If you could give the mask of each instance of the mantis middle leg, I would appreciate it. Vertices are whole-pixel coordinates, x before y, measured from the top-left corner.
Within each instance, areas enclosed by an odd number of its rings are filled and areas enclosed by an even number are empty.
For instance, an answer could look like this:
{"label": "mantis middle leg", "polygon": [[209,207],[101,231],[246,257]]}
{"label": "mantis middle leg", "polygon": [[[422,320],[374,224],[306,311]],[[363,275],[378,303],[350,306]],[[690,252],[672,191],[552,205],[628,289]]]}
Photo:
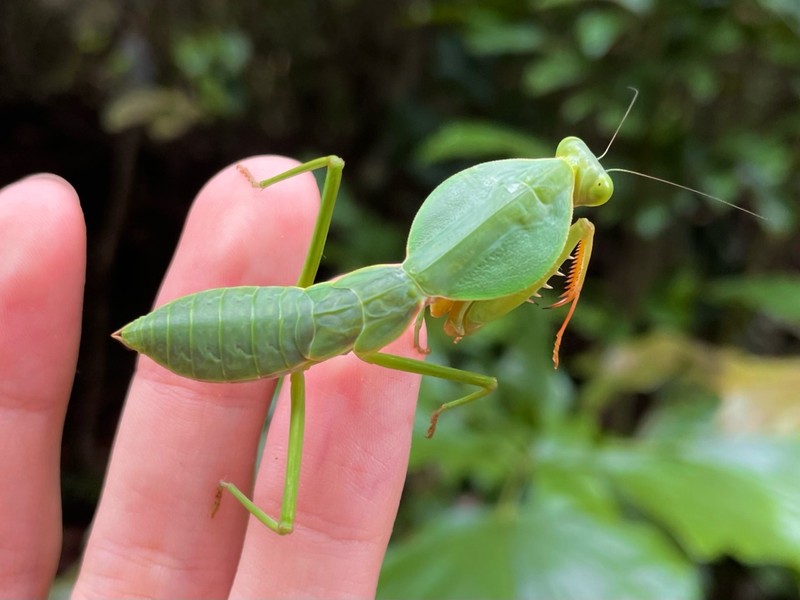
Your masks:
{"label": "mantis middle leg", "polygon": [[475,386],[481,389],[441,405],[432,415],[426,437],[430,438],[434,435],[437,423],[440,416],[444,411],[473,402],[491,393],[497,386],[496,378],[472,372],[445,366],[427,363],[423,361],[380,352],[357,354],[358,357],[365,362],[397,370],[430,376]]}

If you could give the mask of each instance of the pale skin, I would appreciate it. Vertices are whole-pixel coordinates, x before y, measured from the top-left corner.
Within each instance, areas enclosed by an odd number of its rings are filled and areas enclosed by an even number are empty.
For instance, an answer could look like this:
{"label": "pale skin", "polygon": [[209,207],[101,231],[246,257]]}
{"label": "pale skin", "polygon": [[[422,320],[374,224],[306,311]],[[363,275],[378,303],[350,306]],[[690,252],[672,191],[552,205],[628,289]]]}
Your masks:
{"label": "pale skin", "polygon": [[[103,491],[74,592],[74,597],[368,597],[374,595],[378,573],[393,525],[406,470],[420,376],[369,365],[350,355],[326,361],[307,372],[306,428],[297,519],[292,536],[277,536],[255,520],[226,494],[213,520],[211,514],[220,478],[248,487],[259,437],[274,381],[212,385],[182,378],[141,357],[130,388]],[[85,232],[77,195],[67,182],[52,176],[35,176],[0,189],[0,457],[0,498],[0,593],[12,597],[46,597],[56,567],[60,546],[59,453],[62,424],[77,359],[85,265]],[[245,285],[291,285],[297,280],[312,232],[320,194],[311,174],[296,177],[264,190],[256,190],[231,166],[219,173],[199,192],[155,305],[210,287]],[[283,489],[288,425],[288,396],[281,395],[254,490],[255,502],[272,514],[278,513]],[[285,158],[261,156],[239,162],[259,177],[267,178],[297,164]],[[402,356],[420,358],[410,330],[387,349]]]}

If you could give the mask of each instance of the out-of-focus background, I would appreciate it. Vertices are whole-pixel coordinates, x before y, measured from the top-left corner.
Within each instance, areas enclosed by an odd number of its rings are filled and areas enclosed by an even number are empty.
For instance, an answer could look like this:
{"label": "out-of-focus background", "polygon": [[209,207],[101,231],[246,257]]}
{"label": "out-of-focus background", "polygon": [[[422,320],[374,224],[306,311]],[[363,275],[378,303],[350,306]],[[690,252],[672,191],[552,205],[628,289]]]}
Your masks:
{"label": "out-of-focus background", "polygon": [[0,5],[0,185],[36,171],[51,170],[72,182],[81,196],[89,230],[89,266],[81,357],[66,425],[63,459],[65,537],[62,583],[67,586],[97,499],[134,356],[111,342],[108,332],[149,309],[193,195],[217,169],[253,153],[282,153],[303,159],[336,152],[348,161],[324,268],[326,276],[374,263],[400,261],[410,220],[430,190],[445,177],[473,163],[500,157],[550,157],[562,136],[578,135],[599,152],[605,148],[636,87],[641,94],[604,164],[637,170],[701,189],[767,217],[764,221],[681,190],[618,172],[614,198],[602,208],[580,211],[598,225],[594,253],[580,305],[565,338],[558,372],[550,361],[554,333],[565,312],[527,306],[455,347],[429,321],[433,361],[497,375],[502,387],[487,400],[447,415],[433,441],[423,439],[430,409],[462,390],[438,381],[425,381],[407,488],[378,593],[385,598],[620,598],[723,599],[797,598],[800,563],[800,203],[800,3],[796,0],[565,0],[253,1],[5,0]]}

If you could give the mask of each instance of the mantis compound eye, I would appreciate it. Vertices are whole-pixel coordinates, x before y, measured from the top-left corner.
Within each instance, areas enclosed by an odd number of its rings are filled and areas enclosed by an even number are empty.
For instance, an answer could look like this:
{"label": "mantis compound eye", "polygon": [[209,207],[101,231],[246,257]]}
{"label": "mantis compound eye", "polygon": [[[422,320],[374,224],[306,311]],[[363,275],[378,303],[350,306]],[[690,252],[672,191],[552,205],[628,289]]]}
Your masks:
{"label": "mantis compound eye", "polygon": [[611,197],[613,193],[613,183],[610,177],[606,173],[602,173],[592,184],[587,191],[587,199],[586,206],[598,206],[606,203]]}

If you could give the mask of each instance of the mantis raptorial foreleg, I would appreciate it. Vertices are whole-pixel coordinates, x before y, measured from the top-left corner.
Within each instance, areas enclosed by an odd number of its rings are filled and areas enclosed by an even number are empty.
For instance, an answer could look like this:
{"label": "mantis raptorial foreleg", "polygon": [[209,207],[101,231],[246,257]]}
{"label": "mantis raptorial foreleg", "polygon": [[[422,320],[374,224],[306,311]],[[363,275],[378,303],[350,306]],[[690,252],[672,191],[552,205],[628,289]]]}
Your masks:
{"label": "mantis raptorial foreleg", "polygon": [[590,258],[595,227],[587,218],[580,218],[570,226],[565,244],[560,254],[549,270],[538,280],[528,287],[510,295],[486,301],[457,302],[446,305],[443,312],[448,313],[449,325],[460,335],[465,335],[482,327],[486,324],[500,318],[531,298],[542,288],[546,286],[548,280],[558,273],[563,264],[572,257],[575,249],[574,261],[570,269],[565,292],[551,307],[558,307],[571,302],[571,307],[556,337],[553,353],[554,364],[558,368],[558,355],[562,336],[573,313],[584,282],[587,266]]}
{"label": "mantis raptorial foreleg", "polygon": [[[565,248],[566,256],[562,253],[563,258],[559,257],[559,265],[572,256],[573,262],[569,271],[565,290],[559,299],[550,308],[562,306],[568,303],[572,303],[565,319],[556,335],[553,353],[553,362],[557,369],[559,362],[559,351],[562,338],[577,304],[584,282],[593,245],[594,225],[586,219],[579,219],[570,228]],[[573,247],[575,251],[574,256],[572,252]]]}

